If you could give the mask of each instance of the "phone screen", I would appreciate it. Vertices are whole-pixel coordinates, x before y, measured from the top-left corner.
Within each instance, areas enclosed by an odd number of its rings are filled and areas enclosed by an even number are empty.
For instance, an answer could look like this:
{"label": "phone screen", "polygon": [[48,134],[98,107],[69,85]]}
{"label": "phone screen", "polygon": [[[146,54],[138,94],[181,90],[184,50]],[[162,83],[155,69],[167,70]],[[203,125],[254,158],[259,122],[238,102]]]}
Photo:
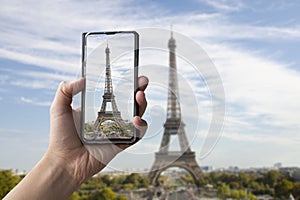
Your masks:
{"label": "phone screen", "polygon": [[84,143],[132,143],[138,138],[138,130],[132,125],[133,117],[138,114],[138,107],[134,97],[137,90],[138,66],[138,34],[133,31],[119,31],[117,32],[97,32],[83,33],[82,40],[82,76],[85,77],[85,88],[82,97],[82,125],[81,138]]}

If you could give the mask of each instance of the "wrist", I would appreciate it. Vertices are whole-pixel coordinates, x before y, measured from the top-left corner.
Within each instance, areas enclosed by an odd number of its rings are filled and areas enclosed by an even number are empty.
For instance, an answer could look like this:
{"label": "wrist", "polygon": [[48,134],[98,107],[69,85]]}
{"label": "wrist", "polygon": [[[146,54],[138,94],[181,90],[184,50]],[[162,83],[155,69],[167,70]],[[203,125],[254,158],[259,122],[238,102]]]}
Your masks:
{"label": "wrist", "polygon": [[17,200],[26,199],[37,200],[41,199],[46,200],[50,200],[54,199],[59,200],[63,200],[68,199],[75,190],[79,187],[79,183],[74,178],[68,169],[60,159],[54,160],[54,156],[47,153],[41,160],[24,178],[4,199],[7,200]]}
{"label": "wrist", "polygon": [[51,155],[51,153],[47,152],[40,162],[41,167],[43,170],[43,168],[47,171],[47,175],[45,176],[51,177],[52,183],[49,183],[55,185],[54,187],[61,188],[62,195],[63,193],[65,197],[69,197],[80,185],[83,181],[76,176],[72,167],[71,163],[68,162],[68,160],[57,157],[54,156],[56,155]]}
{"label": "wrist", "polygon": [[[63,160],[53,158],[53,156],[48,156],[50,155],[46,154],[41,161],[40,165],[42,166],[41,169],[43,169],[48,173],[44,175],[46,180],[50,180],[49,184],[54,190],[58,192],[60,197],[65,197],[60,199],[67,199],[79,186],[79,184],[72,175],[72,173],[68,167],[67,163],[64,163]],[[58,199],[60,198],[56,197],[52,199]]]}
{"label": "wrist", "polygon": [[63,151],[60,151],[54,150],[51,146],[46,153],[43,158],[47,162],[52,164],[53,168],[60,168],[60,170],[62,170],[64,174],[68,176],[72,184],[73,185],[77,188],[85,181],[96,173],[98,172],[106,166],[100,162],[96,162],[92,165],[88,165],[94,158],[83,148],[72,149]]}

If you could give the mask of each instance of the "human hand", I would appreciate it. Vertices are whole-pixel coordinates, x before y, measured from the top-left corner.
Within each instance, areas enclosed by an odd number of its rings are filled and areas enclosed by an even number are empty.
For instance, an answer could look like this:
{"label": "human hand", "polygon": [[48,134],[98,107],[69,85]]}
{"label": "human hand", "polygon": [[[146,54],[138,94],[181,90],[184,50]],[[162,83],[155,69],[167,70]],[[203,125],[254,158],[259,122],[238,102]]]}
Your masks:
{"label": "human hand", "polygon": [[[84,146],[81,142],[76,129],[76,121],[79,122],[76,117],[78,113],[73,111],[71,105],[73,95],[79,93],[84,87],[84,78],[73,82],[62,82],[57,90],[55,98],[51,106],[50,113],[50,142],[47,152],[37,165],[25,176],[19,184],[4,197],[5,200],[19,200],[23,199],[40,200],[38,199],[50,200],[54,199],[59,200],[63,200],[69,198],[72,193],[87,179],[104,168],[109,161],[118,153],[131,145],[123,145],[105,144],[88,146]],[[139,77],[139,87],[140,91],[137,92],[135,97],[139,106],[140,114],[133,119],[133,124],[141,132],[141,137],[145,134],[147,127],[147,123],[141,119],[147,105],[144,92],[148,84],[148,78],[144,77]]]}
{"label": "human hand", "polygon": [[[71,109],[72,96],[83,90],[84,84],[84,79],[80,79],[71,83],[63,82],[61,83],[58,89],[50,110],[50,142],[48,150],[45,156],[48,159],[66,168],[76,183],[78,185],[79,185],[88,178],[103,169],[110,160],[118,153],[131,145],[119,144],[121,145],[109,144],[89,145],[84,146],[81,141],[77,133],[76,126],[76,117],[79,113]],[[139,78],[139,90],[136,94],[136,99],[139,106],[139,116],[135,116],[133,120],[133,124],[141,132],[141,137],[145,134],[147,127],[147,123],[143,120],[141,118],[146,108],[147,104],[144,92],[148,84],[148,78],[143,76]]]}

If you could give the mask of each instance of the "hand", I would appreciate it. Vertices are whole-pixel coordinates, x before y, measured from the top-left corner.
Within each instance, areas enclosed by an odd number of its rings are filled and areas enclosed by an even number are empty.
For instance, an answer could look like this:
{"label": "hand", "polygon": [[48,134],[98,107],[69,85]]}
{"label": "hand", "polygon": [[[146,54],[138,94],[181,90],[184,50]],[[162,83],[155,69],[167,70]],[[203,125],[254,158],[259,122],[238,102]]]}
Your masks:
{"label": "hand", "polygon": [[[50,141],[48,150],[42,159],[8,195],[3,200],[19,200],[23,199],[40,200],[38,199],[50,200],[54,199],[59,200],[68,199],[71,194],[87,179],[104,168],[109,161],[118,153],[131,145],[121,145],[107,144],[84,146],[79,138],[76,128],[76,124],[78,112],[73,111],[71,107],[72,97],[83,89],[84,85],[84,79],[80,79],[71,83],[64,82],[60,84],[50,110]],[[141,90],[137,92],[135,97],[139,106],[140,114],[133,119],[133,124],[140,132],[142,137],[145,133],[147,128],[147,123],[141,119],[147,105],[144,92],[148,84],[148,79],[145,77],[139,77],[139,88]]]}
{"label": "hand", "polygon": [[[71,83],[62,82],[58,89],[50,111],[50,144],[46,155],[53,161],[64,163],[62,165],[66,166],[68,170],[74,174],[75,181],[80,184],[88,178],[103,169],[110,160],[118,153],[131,145],[116,145],[112,144],[88,145],[84,146],[78,136],[76,129],[76,125],[74,121],[78,113],[74,113],[75,111],[71,109],[72,96],[76,94],[82,90],[84,86],[84,79],[79,80]],[[143,120],[141,118],[146,108],[147,104],[144,92],[148,84],[148,79],[143,76],[139,78],[139,90],[136,95],[136,99],[139,106],[139,116],[135,116],[133,120],[134,125],[140,132],[142,136],[145,134],[147,127],[147,123]]]}

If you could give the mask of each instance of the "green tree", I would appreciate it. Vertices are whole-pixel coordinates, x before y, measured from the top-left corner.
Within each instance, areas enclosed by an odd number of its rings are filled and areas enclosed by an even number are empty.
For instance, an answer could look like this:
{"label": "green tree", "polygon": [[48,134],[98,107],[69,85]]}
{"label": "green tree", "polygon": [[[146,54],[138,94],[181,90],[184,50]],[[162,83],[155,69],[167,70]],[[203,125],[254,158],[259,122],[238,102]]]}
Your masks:
{"label": "green tree", "polygon": [[234,199],[240,199],[241,198],[240,195],[239,190],[232,190],[230,194],[230,197]]}
{"label": "green tree", "polygon": [[131,173],[133,174],[128,175],[126,178],[123,183],[126,184],[133,184],[134,188],[143,188],[148,187],[149,183],[148,184],[148,179],[145,177],[141,175],[136,173]]}
{"label": "green tree", "polygon": [[272,196],[274,195],[274,192],[273,191],[268,184],[266,186],[265,184],[261,182],[253,181],[253,182],[249,184],[248,189],[251,189],[252,192],[257,195],[262,194],[268,194]]}
{"label": "green tree", "polygon": [[79,196],[78,192],[75,192],[71,195],[70,200],[80,200],[80,196]]}
{"label": "green tree", "polygon": [[117,200],[129,200],[123,195],[118,195],[116,199]]}
{"label": "green tree", "polygon": [[246,199],[255,200],[257,200],[257,197],[250,192],[251,193],[247,194]]}
{"label": "green tree", "polygon": [[95,193],[91,194],[89,199],[92,200],[116,200],[117,195],[115,195],[117,194],[110,189],[111,188],[105,187],[101,189],[96,191]]}
{"label": "green tree", "polygon": [[95,129],[94,124],[86,123],[85,122],[84,131],[87,132],[94,132]]}
{"label": "green tree", "polygon": [[252,179],[250,175],[244,172],[239,172],[238,176],[239,180],[241,186],[246,187],[251,183]]}
{"label": "green tree", "polygon": [[292,193],[297,200],[300,200],[300,182],[296,182],[295,184],[294,182],[294,186],[292,192]]}
{"label": "green tree", "polygon": [[131,183],[127,183],[123,185],[123,188],[127,190],[131,190],[134,189],[134,185]]}
{"label": "green tree", "polygon": [[21,179],[19,176],[14,176],[11,170],[0,170],[0,199],[2,199],[14,186],[18,184]]}
{"label": "green tree", "polygon": [[285,179],[279,183],[275,186],[275,196],[279,198],[283,198],[287,199],[292,191],[293,189],[293,183],[290,181]]}
{"label": "green tree", "polygon": [[164,185],[168,179],[168,177],[166,176],[159,176],[158,180],[156,181],[160,184],[158,185]]}
{"label": "green tree", "polygon": [[132,184],[136,187],[139,185],[139,180],[140,176],[136,173],[131,173],[133,174],[128,175],[125,180],[124,183],[127,184],[131,183]]}
{"label": "green tree", "polygon": [[231,193],[229,186],[224,183],[221,183],[223,184],[219,187],[218,188],[218,197],[222,199],[228,199],[226,198],[230,197]]}
{"label": "green tree", "polygon": [[271,170],[264,174],[263,179],[262,177],[262,181],[266,186],[267,184],[272,188],[274,188],[277,183],[281,182],[282,179],[283,181],[283,176],[279,171],[275,170]]}
{"label": "green tree", "polygon": [[110,176],[105,174],[106,175],[103,175],[99,177],[102,182],[107,186],[110,186],[111,182],[111,177]]}
{"label": "green tree", "polygon": [[115,176],[111,178],[110,185],[111,188],[115,191],[119,190],[119,189],[123,188],[124,184],[123,184],[127,176],[123,175],[118,175],[120,176]]}
{"label": "green tree", "polygon": [[231,188],[238,189],[240,188],[240,183],[236,181],[234,181],[229,184]]}
{"label": "green tree", "polygon": [[194,184],[194,180],[192,176],[190,174],[186,174],[186,175],[181,176],[181,179],[187,184]]}

